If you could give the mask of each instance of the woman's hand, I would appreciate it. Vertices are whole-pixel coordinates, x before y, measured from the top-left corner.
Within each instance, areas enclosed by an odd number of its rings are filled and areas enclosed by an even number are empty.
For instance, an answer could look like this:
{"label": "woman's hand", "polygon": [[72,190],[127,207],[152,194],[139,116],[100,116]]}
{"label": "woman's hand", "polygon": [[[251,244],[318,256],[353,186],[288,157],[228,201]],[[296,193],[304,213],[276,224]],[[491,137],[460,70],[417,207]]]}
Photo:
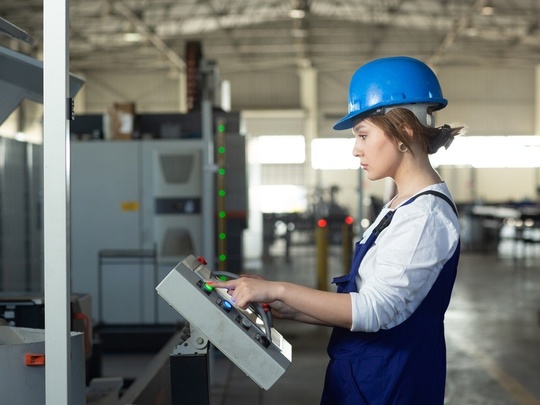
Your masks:
{"label": "woman's hand", "polygon": [[212,281],[207,283],[215,288],[225,288],[231,296],[234,303],[241,308],[245,309],[252,303],[272,303],[278,299],[279,283],[265,280],[263,278],[256,276],[242,276],[242,277],[222,282],[218,281]]}
{"label": "woman's hand", "polygon": [[315,324],[338,326],[350,329],[352,322],[352,307],[350,294],[340,294],[312,289],[306,286],[280,281],[270,281],[257,277],[243,277],[226,281],[212,281],[207,283],[213,287],[227,289],[234,303],[242,309],[247,309],[251,303],[269,304],[272,309],[272,314],[279,318],[293,319],[297,321]]}

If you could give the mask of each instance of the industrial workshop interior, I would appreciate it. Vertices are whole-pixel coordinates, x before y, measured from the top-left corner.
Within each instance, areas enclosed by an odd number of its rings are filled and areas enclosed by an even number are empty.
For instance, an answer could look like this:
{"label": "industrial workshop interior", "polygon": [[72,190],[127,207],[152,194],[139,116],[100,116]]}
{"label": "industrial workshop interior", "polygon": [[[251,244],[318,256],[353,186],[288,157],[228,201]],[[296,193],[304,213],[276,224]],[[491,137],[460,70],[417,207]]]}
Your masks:
{"label": "industrial workshop interior", "polygon": [[435,72],[448,106],[434,113],[437,127],[446,124],[464,126],[467,132],[429,158],[450,191],[459,212],[461,254],[455,283],[444,321],[447,360],[444,405],[540,405],[540,99],[540,1],[530,0],[21,0],[0,2],[0,404],[95,405],[153,404],[270,405],[319,404],[329,358],[326,350],[333,328],[273,318],[264,304],[241,309],[230,302],[228,293],[206,283],[219,277],[232,280],[246,274],[336,292],[332,278],[349,273],[355,244],[396,192],[392,179],[370,180],[353,153],[354,135],[332,128],[347,113],[349,83],[355,70],[371,60],[402,55],[421,60]]}

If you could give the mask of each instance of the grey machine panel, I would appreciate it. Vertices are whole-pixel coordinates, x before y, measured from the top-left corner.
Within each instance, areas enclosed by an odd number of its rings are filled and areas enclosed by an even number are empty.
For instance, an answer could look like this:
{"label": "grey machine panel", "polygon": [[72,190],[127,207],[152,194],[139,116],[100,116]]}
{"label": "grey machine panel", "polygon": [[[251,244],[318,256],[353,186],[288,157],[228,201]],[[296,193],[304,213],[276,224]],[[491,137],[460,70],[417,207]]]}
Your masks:
{"label": "grey machine panel", "polygon": [[[2,101],[0,104],[0,123],[4,122],[9,116],[19,105],[23,99],[29,99],[41,103],[43,102],[43,62],[1,46],[0,47],[0,92]],[[72,99],[84,83],[83,79],[71,74],[69,84],[69,94]]]}
{"label": "grey machine panel", "polygon": [[132,260],[117,260],[118,263],[109,262],[103,265],[103,281],[102,292],[98,283],[98,253],[104,250],[142,250],[140,226],[140,212],[139,203],[141,190],[138,171],[139,145],[134,142],[71,142],[71,246],[72,290],[76,292],[88,292],[93,296],[96,303],[102,300],[104,319],[98,319],[98,309],[96,304],[93,309],[95,318],[98,322],[115,323],[142,323],[147,319],[146,310],[152,304],[144,299],[141,280],[146,272],[145,265]]}

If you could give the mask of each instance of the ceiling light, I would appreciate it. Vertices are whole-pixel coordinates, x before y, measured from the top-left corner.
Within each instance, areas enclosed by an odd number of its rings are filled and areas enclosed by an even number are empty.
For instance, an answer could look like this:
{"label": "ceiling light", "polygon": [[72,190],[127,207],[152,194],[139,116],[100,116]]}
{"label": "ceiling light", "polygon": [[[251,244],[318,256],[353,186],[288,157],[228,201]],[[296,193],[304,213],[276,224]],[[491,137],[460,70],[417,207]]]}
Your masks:
{"label": "ceiling light", "polygon": [[485,16],[490,16],[494,14],[494,8],[490,6],[483,6],[481,10],[481,14]]}
{"label": "ceiling light", "polygon": [[138,42],[142,41],[143,37],[140,33],[136,32],[127,32],[129,33],[125,33],[123,36],[124,41],[129,42]]}
{"label": "ceiling light", "polygon": [[294,19],[303,19],[305,16],[305,11],[301,9],[291,9],[289,13],[289,16]]}

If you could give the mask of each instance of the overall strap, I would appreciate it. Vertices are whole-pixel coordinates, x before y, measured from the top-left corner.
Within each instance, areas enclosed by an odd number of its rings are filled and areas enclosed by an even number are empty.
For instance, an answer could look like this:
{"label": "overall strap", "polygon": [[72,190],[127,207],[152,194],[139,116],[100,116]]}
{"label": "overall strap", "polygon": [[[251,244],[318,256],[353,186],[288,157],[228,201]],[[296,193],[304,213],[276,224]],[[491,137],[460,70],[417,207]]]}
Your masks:
{"label": "overall strap", "polygon": [[358,267],[364,256],[374,243],[378,236],[391,222],[395,211],[402,206],[410,204],[418,197],[425,194],[431,194],[441,198],[448,202],[457,216],[457,210],[450,198],[442,193],[435,191],[427,190],[412,197],[399,207],[392,211],[388,211],[375,227],[365,242],[366,243],[361,244],[357,241],[350,272],[347,274],[334,278],[332,282],[338,286],[338,291],[339,293],[356,291],[356,284],[355,279]]}
{"label": "overall strap", "polygon": [[[430,194],[441,198],[447,202],[450,206],[454,213],[458,216],[458,212],[453,201],[449,197],[442,193],[437,191],[431,190],[427,190],[416,195],[412,197],[401,206],[407,205],[411,203],[420,196]],[[396,209],[387,213],[375,228],[372,233],[377,237],[379,233],[389,225],[397,208]]]}
{"label": "overall strap", "polygon": [[456,215],[457,216],[459,216],[458,211],[453,201],[446,195],[440,192],[433,190],[427,190],[413,197],[413,199],[417,198],[417,197],[422,195],[429,194],[434,195],[441,198],[447,202],[450,206],[453,211]]}

